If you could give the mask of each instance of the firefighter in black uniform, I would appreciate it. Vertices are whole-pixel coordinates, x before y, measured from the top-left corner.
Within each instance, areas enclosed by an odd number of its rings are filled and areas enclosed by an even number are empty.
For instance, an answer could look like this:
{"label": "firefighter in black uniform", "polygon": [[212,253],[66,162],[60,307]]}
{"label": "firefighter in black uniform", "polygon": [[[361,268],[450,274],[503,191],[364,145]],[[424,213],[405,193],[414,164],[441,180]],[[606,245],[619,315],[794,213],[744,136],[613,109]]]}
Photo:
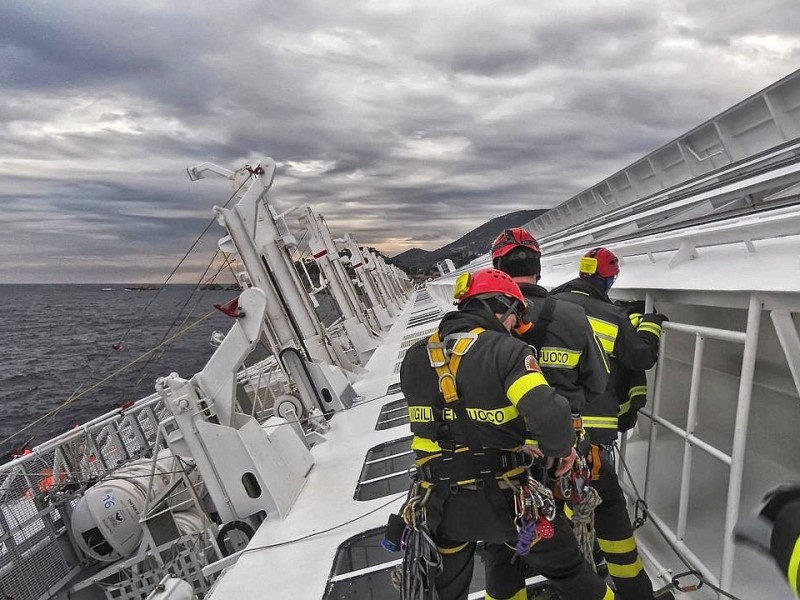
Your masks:
{"label": "firefighter in black uniform", "polygon": [[584,404],[602,398],[608,382],[608,368],[604,353],[598,343],[582,308],[574,304],[550,298],[546,289],[538,284],[541,272],[540,261],[541,253],[538,243],[532,235],[522,228],[513,228],[504,230],[495,240],[491,250],[494,267],[508,273],[518,285],[527,302],[526,319],[534,324],[523,332],[516,329],[517,336],[537,350],[539,364],[549,384],[569,401],[575,424],[580,428],[580,417]]}
{"label": "firefighter in black uniform", "polygon": [[800,482],[786,482],[767,492],[761,505],[748,517],[739,522],[734,531],[736,540],[772,556],[796,597],[800,600]]}
{"label": "firefighter in black uniform", "polygon": [[618,594],[626,600],[652,600],[653,596],[652,584],[639,558],[625,499],[615,472],[613,445],[618,436],[618,416],[623,405],[627,402],[630,379],[628,371],[642,371],[653,367],[657,361],[661,326],[666,317],[655,313],[642,316],[636,329],[627,314],[612,303],[607,294],[619,273],[619,261],[611,251],[605,248],[595,248],[581,258],[579,277],[550,291],[555,298],[573,302],[583,307],[596,336],[607,354],[610,370],[608,386],[602,398],[587,405],[583,412],[583,425],[592,443],[589,458],[592,468],[592,485],[600,495],[602,502],[595,510],[595,525],[598,543],[605,557]]}
{"label": "firefighter in black uniform", "polygon": [[487,598],[517,600],[527,599],[524,581],[526,564],[548,578],[564,600],[613,600],[613,591],[594,573],[583,558],[569,524],[563,515],[555,514],[549,522],[550,531],[518,551],[521,535],[515,526],[515,499],[526,484],[524,441],[528,425],[539,432],[539,447],[559,475],[569,471],[575,458],[574,439],[569,403],[548,385],[529,346],[508,334],[523,316],[524,299],[517,285],[504,273],[491,268],[460,276],[455,289],[459,310],[444,316],[435,335],[410,347],[400,368],[401,386],[408,404],[415,453],[423,487],[431,489],[426,506],[427,521],[442,560],[442,569],[432,577],[439,600],[459,600],[467,598],[477,540],[485,543]]}

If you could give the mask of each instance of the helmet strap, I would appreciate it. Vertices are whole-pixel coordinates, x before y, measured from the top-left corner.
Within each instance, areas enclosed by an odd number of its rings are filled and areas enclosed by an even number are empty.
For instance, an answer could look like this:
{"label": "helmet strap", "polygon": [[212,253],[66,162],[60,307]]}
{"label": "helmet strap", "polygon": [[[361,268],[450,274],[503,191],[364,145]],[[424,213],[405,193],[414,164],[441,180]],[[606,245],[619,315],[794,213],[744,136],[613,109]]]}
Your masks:
{"label": "helmet strap", "polygon": [[501,323],[503,323],[509,315],[515,313],[516,309],[514,305],[510,307],[499,317],[497,317],[497,311],[485,299],[481,298],[472,298],[466,304],[465,302],[464,308],[468,305],[473,301],[480,304],[486,312],[487,312],[495,318]]}

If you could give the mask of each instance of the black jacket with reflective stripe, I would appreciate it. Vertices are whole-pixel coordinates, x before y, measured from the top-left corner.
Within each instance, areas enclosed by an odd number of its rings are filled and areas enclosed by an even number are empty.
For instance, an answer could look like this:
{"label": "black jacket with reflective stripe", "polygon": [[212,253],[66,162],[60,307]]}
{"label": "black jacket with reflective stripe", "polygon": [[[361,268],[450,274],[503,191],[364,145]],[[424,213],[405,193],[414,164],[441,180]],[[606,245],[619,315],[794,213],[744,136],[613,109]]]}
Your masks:
{"label": "black jacket with reflective stripe", "polygon": [[[540,371],[530,347],[508,334],[497,319],[478,308],[448,313],[441,321],[439,329],[442,340],[451,333],[468,332],[476,327],[485,328],[462,358],[456,376],[458,393],[475,425],[483,447],[511,450],[523,445],[526,438],[526,418],[531,430],[537,432],[539,447],[548,456],[565,456],[576,440],[571,423],[571,413],[568,401],[549,386]],[[439,391],[436,371],[431,367],[426,348],[427,338],[413,345],[406,353],[400,369],[401,387],[408,404],[411,429],[415,436],[411,447],[421,456],[438,450],[436,440],[453,440],[459,445],[467,445],[466,438],[452,410],[445,408]]]}
{"label": "black jacket with reflective stripe", "polygon": [[584,278],[577,278],[550,291],[553,297],[575,303],[582,307],[601,345],[606,352],[611,372],[606,391],[601,399],[586,406],[583,412],[585,429],[589,430],[592,443],[604,444],[617,439],[617,416],[621,406],[628,401],[629,378],[628,371],[644,371],[654,366],[658,358],[659,336],[646,329],[635,330],[627,314],[611,302],[606,293]]}
{"label": "black jacket with reflective stripe", "polygon": [[[583,309],[579,305],[554,298],[555,304],[552,320],[549,325],[541,347],[539,351],[538,362],[549,384],[569,401],[573,413],[577,414],[582,412],[585,404],[602,397],[608,382],[608,370],[604,354],[597,341]],[[527,314],[533,324],[533,328],[518,338],[530,343],[548,294],[546,289],[538,285],[522,283],[518,285],[528,301]]]}

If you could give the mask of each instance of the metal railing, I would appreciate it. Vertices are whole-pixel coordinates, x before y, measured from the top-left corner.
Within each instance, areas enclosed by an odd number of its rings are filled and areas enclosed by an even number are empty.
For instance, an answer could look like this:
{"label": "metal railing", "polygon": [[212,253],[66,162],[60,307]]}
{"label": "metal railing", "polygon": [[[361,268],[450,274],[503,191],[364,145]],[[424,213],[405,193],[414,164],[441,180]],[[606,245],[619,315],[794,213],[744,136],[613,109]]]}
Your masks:
{"label": "metal railing", "polygon": [[[35,447],[30,451],[0,466],[0,597],[27,598],[48,598],[64,587],[87,565],[70,539],[69,516],[88,485],[102,479],[132,460],[152,456],[166,447],[158,433],[159,423],[170,416],[159,394],[153,394],[126,408],[117,408]],[[273,395],[283,387],[276,360],[269,358],[239,373],[238,380],[252,392],[252,413],[270,408]]]}
{"label": "metal railing", "polygon": [[47,597],[62,588],[82,567],[68,534],[68,516],[89,482],[98,480],[128,461],[148,455],[152,452],[159,421],[164,415],[163,403],[157,395],[152,395],[136,403],[127,410],[117,409],[36,447],[31,451],[0,467],[0,590],[6,597],[23,598]]}
{"label": "metal railing", "polygon": [[[746,330],[744,332],[672,322],[663,322],[664,334],[661,338],[651,410],[642,409],[640,413],[651,421],[645,473],[643,499],[648,503],[652,492],[659,425],[683,439],[684,447],[676,529],[672,529],[656,511],[648,509],[648,517],[673,546],[711,583],[724,589],[730,589],[733,575],[734,551],[733,531],[739,513],[747,436],[761,313],[761,304],[756,294],[751,294],[749,302]],[[744,345],[736,409],[732,449],[730,455],[695,434],[698,421],[700,390],[706,338]],[[689,497],[695,447],[730,467],[730,475],[727,494],[722,545],[721,570],[718,575],[685,544],[689,507]],[[695,335],[695,344],[685,428],[664,418],[660,413],[664,375],[665,350],[669,332]],[[648,297],[648,305],[652,306],[652,302]],[[620,452],[625,453],[625,444]]]}

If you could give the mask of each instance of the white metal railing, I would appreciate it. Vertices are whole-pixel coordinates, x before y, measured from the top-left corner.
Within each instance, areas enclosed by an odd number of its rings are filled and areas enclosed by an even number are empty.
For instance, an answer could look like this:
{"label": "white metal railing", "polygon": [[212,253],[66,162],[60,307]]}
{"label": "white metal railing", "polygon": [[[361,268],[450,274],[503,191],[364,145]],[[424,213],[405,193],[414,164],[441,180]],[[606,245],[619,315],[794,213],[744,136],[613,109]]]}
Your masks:
{"label": "white metal railing", "polygon": [[[661,338],[651,410],[642,409],[639,413],[651,421],[645,473],[643,499],[648,503],[652,487],[658,430],[659,425],[684,439],[684,448],[676,530],[672,529],[656,511],[649,509],[648,516],[667,539],[709,582],[724,589],[730,589],[733,575],[734,550],[733,531],[739,512],[747,435],[761,312],[761,304],[756,294],[751,294],[748,309],[747,327],[744,332],[672,322],[662,323],[665,333]],[[695,435],[698,418],[699,396],[706,338],[744,345],[731,454],[727,453]],[[730,473],[726,505],[720,575],[715,574],[684,542],[686,534],[694,448],[700,449],[729,467]],[[685,429],[660,415],[667,332],[695,335],[695,345]],[[625,445],[621,450],[624,459]],[[653,304],[648,297],[648,306]]]}
{"label": "white metal railing", "polygon": [[[19,598],[47,597],[59,591],[82,567],[70,542],[60,540],[67,535],[69,513],[88,482],[102,479],[127,462],[145,456],[151,456],[166,446],[158,438],[158,425],[168,413],[160,396],[154,393],[126,408],[117,408],[36,446],[31,451],[0,466],[0,596]],[[238,382],[250,384],[254,391],[253,409],[259,408],[264,390],[274,383],[278,365],[274,359],[268,358],[239,373]]]}

